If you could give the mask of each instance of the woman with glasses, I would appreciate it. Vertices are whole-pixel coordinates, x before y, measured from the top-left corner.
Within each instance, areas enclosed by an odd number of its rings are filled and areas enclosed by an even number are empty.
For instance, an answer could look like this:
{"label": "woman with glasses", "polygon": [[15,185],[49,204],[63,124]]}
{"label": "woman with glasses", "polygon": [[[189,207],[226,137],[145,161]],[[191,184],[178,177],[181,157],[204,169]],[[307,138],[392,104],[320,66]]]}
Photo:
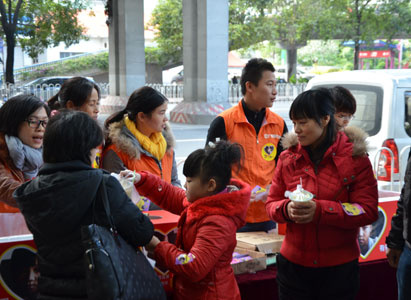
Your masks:
{"label": "woman with glasses", "polygon": [[[42,153],[43,137],[49,117],[50,111],[47,105],[34,95],[19,95],[8,100],[0,109],[0,216],[0,235],[17,234],[19,226],[14,222],[16,215],[13,214],[20,212],[12,195],[16,188],[26,181],[36,177],[39,167],[43,165]],[[21,219],[23,226],[25,220]]]}
{"label": "woman with glasses", "polygon": [[335,116],[336,125],[338,130],[343,130],[349,123],[354,117],[356,110],[356,101],[354,97],[351,92],[347,89],[341,86],[336,86],[330,89],[330,90],[334,97],[335,109],[336,109]]}
{"label": "woman with glasses", "polygon": [[[100,101],[101,97],[100,90],[96,83],[84,77],[73,77],[65,81],[58,93],[54,96],[50,98],[47,102],[52,111],[51,115],[53,116],[58,113],[58,110],[65,109],[81,111],[86,113],[95,120],[98,118]],[[93,163],[93,168],[99,168],[100,164],[102,150],[102,146],[99,146],[95,161]]]}

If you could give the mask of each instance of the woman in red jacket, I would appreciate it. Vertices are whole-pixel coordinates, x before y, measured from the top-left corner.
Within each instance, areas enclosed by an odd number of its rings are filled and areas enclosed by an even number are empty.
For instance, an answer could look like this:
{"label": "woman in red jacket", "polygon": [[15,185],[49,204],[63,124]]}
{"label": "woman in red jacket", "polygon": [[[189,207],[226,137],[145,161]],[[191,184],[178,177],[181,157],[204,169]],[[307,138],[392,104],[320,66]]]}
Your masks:
{"label": "woman in red jacket", "polygon": [[247,184],[238,180],[231,180],[231,165],[240,162],[242,154],[241,146],[222,141],[209,148],[197,150],[190,154],[185,162],[183,172],[186,177],[186,191],[161,180],[158,176],[143,172],[136,180],[136,186],[141,194],[150,198],[163,208],[175,214],[181,215],[178,225],[178,231],[175,245],[167,242],[160,242],[155,236],[147,247],[147,251],[154,252],[155,261],[171,270],[175,274],[174,281],[174,299],[202,299],[206,300],[219,299],[240,299],[240,295],[236,280],[231,266],[232,254],[236,244],[236,231],[245,224],[245,218],[251,191]]}
{"label": "woman in red jacket", "polygon": [[[327,89],[318,89],[304,92],[297,97],[292,104],[289,114],[294,126],[295,133],[288,134],[282,142],[285,150],[281,155],[273,179],[266,205],[267,213],[274,221],[287,224],[286,235],[277,261],[278,273],[277,277],[280,299],[354,299],[359,287],[359,270],[358,263],[359,249],[357,239],[359,227],[372,223],[377,219],[378,192],[377,185],[367,153],[365,140],[366,136],[359,128],[348,128],[343,132],[337,132],[334,116],[335,109],[332,96]],[[294,191],[301,180],[304,189],[315,195],[312,200],[303,202],[291,201],[284,196],[286,191]]]}

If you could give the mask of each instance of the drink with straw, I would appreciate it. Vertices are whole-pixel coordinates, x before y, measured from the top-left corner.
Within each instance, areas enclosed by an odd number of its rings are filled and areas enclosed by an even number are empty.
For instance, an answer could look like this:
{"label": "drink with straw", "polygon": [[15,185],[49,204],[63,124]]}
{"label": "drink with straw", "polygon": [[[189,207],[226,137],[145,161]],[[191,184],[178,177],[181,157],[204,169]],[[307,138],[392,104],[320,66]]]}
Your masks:
{"label": "drink with straw", "polygon": [[286,191],[285,193],[285,197],[288,197],[290,200],[300,202],[310,201],[314,197],[313,194],[303,189],[302,183],[302,179],[300,176],[300,184],[298,184],[296,190],[292,191],[294,192]]}

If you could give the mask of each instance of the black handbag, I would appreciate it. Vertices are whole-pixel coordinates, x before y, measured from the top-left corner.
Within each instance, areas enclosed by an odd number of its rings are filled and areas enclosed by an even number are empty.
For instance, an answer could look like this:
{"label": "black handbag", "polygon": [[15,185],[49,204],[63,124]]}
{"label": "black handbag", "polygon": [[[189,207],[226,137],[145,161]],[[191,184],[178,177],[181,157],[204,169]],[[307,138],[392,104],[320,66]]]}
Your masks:
{"label": "black handbag", "polygon": [[[131,300],[137,299],[148,300],[166,299],[165,292],[159,278],[145,256],[140,250],[136,250],[129,244],[118,234],[111,215],[106,189],[106,175],[104,175],[98,193],[103,203],[105,212],[109,221],[110,229],[94,224],[82,227],[81,232],[83,245],[85,249],[86,279],[87,294],[89,299],[110,300],[118,299]],[[94,205],[93,203],[93,224],[94,222]]]}

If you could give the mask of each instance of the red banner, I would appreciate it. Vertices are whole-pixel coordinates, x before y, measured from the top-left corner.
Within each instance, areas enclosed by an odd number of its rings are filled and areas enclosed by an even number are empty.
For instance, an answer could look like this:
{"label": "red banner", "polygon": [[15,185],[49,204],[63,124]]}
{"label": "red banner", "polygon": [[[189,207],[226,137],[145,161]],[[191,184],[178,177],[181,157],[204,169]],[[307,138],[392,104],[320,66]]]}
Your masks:
{"label": "red banner", "polygon": [[388,50],[376,50],[374,51],[360,51],[359,54],[359,58],[379,58],[390,57],[391,55],[390,51]]}

